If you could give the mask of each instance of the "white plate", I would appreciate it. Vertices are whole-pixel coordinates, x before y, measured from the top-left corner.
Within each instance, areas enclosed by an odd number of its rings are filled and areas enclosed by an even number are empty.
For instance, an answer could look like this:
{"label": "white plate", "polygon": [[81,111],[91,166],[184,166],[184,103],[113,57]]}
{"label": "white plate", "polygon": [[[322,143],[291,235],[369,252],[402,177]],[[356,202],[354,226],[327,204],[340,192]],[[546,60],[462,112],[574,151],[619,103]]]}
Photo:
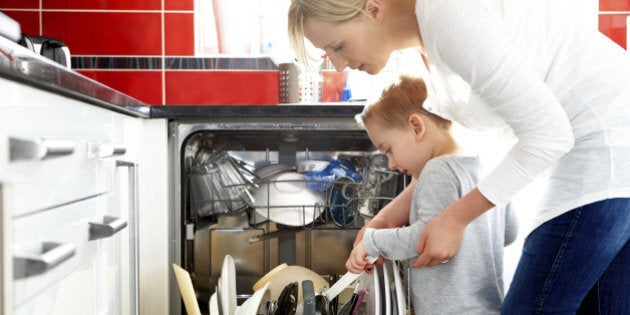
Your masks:
{"label": "white plate", "polygon": [[325,200],[323,193],[310,190],[307,187],[304,175],[294,172],[286,172],[270,177],[268,181],[262,182],[256,190],[254,196],[256,213],[277,223],[289,226],[303,226],[312,222],[320,215],[324,208]]}
{"label": "white plate", "polygon": [[382,303],[381,305],[382,297],[380,285],[380,277],[378,269],[380,269],[378,267],[374,267],[373,278],[373,294],[372,298],[373,302],[373,310],[374,312],[370,314],[379,315],[383,314],[382,313]]}
{"label": "white plate", "polygon": [[392,262],[386,261],[382,267],[383,275],[383,294],[385,302],[385,314],[387,315],[391,315],[392,302],[390,288],[390,269],[389,264]]}
{"label": "white plate", "polygon": [[218,306],[217,295],[216,291],[215,293],[212,294],[210,299],[209,302],[209,314],[212,315],[218,315],[220,314]]}
{"label": "white plate", "polygon": [[402,312],[401,313],[406,311],[406,304],[405,293],[400,273],[397,262],[393,261],[395,262],[392,262],[392,267],[394,276],[395,286],[396,297],[397,305],[397,309]]}
{"label": "white plate", "polygon": [[222,314],[235,314],[237,304],[236,295],[236,285],[235,264],[233,259],[229,254],[224,257],[220,279],[221,288],[219,289],[220,294],[219,298],[221,301]]}
{"label": "white plate", "polygon": [[264,309],[261,313],[261,307],[265,307],[267,302],[271,300],[271,293],[269,289],[271,283],[266,283],[263,287],[255,291],[255,293],[249,298],[240,306],[237,306],[235,313],[235,315],[251,315],[264,314]]}

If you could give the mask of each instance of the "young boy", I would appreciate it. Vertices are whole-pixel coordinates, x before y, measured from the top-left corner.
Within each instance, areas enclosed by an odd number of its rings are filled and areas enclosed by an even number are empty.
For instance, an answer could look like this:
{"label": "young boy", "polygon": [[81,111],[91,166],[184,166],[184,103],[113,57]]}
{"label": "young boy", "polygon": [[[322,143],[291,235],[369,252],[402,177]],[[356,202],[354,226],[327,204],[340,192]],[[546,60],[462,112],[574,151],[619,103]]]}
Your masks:
{"label": "young boy", "polygon": [[[417,257],[416,244],[425,225],[441,211],[475,187],[482,175],[482,165],[479,157],[460,155],[457,144],[450,132],[451,122],[427,111],[430,106],[423,104],[427,96],[426,87],[421,79],[401,75],[400,80],[383,91],[379,100],[369,106],[357,117],[365,128],[372,143],[389,158],[389,167],[417,179],[410,210],[389,208],[378,213],[361,232],[346,264],[347,270],[358,273],[371,266],[364,260],[367,255],[393,260],[409,260]],[[517,222],[510,206],[501,208],[497,207],[480,216],[467,227],[458,253],[450,260],[439,263],[433,267],[412,269],[410,273],[410,292],[415,314],[499,314],[504,294],[503,285],[503,247],[513,242],[517,235]],[[400,222],[407,222],[408,226],[398,227]]]}

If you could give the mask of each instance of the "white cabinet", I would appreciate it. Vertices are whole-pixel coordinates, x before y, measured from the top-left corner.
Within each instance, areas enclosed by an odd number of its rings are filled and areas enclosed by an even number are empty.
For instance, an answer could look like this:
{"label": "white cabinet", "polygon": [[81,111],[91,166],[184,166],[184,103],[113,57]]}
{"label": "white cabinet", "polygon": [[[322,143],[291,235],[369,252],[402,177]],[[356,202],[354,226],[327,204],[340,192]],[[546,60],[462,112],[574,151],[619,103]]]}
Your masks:
{"label": "white cabinet", "polygon": [[117,113],[64,96],[5,79],[0,78],[0,145],[0,226],[2,245],[0,253],[1,284],[0,291],[0,314],[137,314],[139,309],[138,258],[138,167],[142,120],[137,118]]}

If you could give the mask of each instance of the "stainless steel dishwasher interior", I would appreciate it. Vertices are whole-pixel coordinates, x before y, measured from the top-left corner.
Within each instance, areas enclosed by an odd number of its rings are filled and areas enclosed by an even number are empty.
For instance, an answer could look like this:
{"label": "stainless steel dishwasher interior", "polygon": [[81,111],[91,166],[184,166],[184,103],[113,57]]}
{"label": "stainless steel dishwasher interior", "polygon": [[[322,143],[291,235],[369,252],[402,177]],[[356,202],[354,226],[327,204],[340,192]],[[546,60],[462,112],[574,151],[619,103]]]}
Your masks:
{"label": "stainless steel dishwasher interior", "polygon": [[[252,118],[242,118],[212,122],[172,122],[169,127],[173,163],[172,175],[180,180],[176,188],[171,230],[171,259],[191,273],[197,297],[203,313],[211,294],[215,291],[224,257],[229,254],[234,258],[236,269],[237,296],[240,303],[253,293],[252,285],[273,268],[283,263],[307,267],[332,282],[346,272],[345,264],[357,232],[369,217],[355,212],[352,220],[341,225],[331,219],[328,203],[317,209],[321,215],[303,226],[293,226],[278,224],[270,220],[262,221],[255,214],[253,207],[228,207],[218,211],[198,212],[191,197],[191,175],[198,159],[220,152],[225,152],[243,167],[253,171],[267,165],[280,164],[295,166],[302,160],[322,160],[329,161],[343,159],[352,161],[358,173],[364,174],[368,171],[365,163],[378,154],[365,133],[351,118],[317,119],[296,121],[278,118],[268,121]],[[385,198],[374,198],[379,207],[387,203],[402,187],[404,179],[396,176],[394,190]],[[177,288],[170,287],[172,312],[181,312],[181,304],[176,293]],[[330,189],[324,192],[326,202],[330,197]]]}

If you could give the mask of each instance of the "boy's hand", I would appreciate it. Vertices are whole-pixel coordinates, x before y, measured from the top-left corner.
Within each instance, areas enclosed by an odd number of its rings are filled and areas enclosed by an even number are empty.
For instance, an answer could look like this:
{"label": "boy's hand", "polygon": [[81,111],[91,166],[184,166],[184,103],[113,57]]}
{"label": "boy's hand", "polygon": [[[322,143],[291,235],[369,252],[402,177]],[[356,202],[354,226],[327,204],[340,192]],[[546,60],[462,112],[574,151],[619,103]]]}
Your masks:
{"label": "boy's hand", "polygon": [[346,263],[346,267],[348,271],[355,273],[360,273],[364,271],[368,273],[372,273],[373,269],[373,264],[368,263],[367,259],[368,253],[364,249],[362,244],[358,243],[353,249]]}

